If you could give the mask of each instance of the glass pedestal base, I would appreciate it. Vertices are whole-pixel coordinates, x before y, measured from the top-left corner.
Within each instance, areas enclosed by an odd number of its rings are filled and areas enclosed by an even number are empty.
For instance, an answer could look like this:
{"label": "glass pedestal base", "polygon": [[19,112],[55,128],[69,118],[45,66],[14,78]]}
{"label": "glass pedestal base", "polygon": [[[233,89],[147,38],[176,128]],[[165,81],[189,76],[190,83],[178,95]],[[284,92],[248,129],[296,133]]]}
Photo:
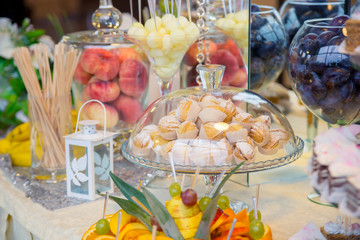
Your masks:
{"label": "glass pedestal base", "polygon": [[44,181],[50,183],[55,183],[63,181],[67,180],[66,179],[66,168],[54,169],[48,169],[40,167],[31,167],[30,173],[31,171],[31,177],[33,180],[37,180]]}

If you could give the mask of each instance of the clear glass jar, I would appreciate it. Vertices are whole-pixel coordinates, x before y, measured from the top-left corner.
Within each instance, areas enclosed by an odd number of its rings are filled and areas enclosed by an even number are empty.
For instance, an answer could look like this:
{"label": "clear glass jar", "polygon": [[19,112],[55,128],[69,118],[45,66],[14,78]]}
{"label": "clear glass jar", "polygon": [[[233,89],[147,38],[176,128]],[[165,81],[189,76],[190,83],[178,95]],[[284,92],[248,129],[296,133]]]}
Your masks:
{"label": "clear glass jar", "polygon": [[329,18],[344,14],[344,0],[324,0],[326,1],[318,0],[314,0],[310,1],[304,0],[287,0],[281,7],[280,14],[286,30],[289,36],[289,45],[299,29],[306,20],[320,18]]}
{"label": "clear glass jar", "polygon": [[287,68],[292,87],[297,95],[307,108],[316,116],[331,124],[346,125],[360,120],[360,72],[354,68],[351,62],[351,56],[342,52],[339,46],[345,38],[343,29],[345,26],[346,17],[342,16],[334,19],[322,19],[306,20],[294,38],[289,50],[289,60]]}
{"label": "clear glass jar", "polygon": [[259,6],[253,5],[251,11],[251,18],[250,47],[251,51],[250,82],[250,89],[254,91],[259,91],[278,78],[284,68],[286,58],[288,41],[288,37],[283,24],[280,18],[279,14],[275,8],[268,6]]}
{"label": "clear glass jar", "polygon": [[30,134],[31,169],[31,176],[33,179],[51,182],[56,182],[65,180],[66,176],[65,143],[63,136],[71,133],[72,129],[71,98],[70,94],[63,96],[49,96],[47,100],[51,103],[51,108],[43,110],[49,113],[48,115],[44,115],[38,108],[40,106],[36,102],[42,102],[44,99],[28,94],[29,106]]}
{"label": "clear glass jar", "polygon": [[[120,133],[120,135],[114,143],[119,144],[128,137],[130,131],[147,106],[147,94],[149,78],[149,63],[147,58],[140,48],[128,40],[122,37],[122,32],[118,30],[121,23],[121,13],[117,9],[113,7],[111,0],[100,0],[100,6],[93,14],[92,19],[92,23],[96,30],[92,31],[85,31],[77,32],[65,35],[62,39],[63,42],[76,48],[81,50],[82,54],[75,72],[72,88],[75,108],[78,111],[81,105],[86,101],[92,99],[96,99],[104,103],[107,112],[107,130]],[[89,119],[101,121],[98,127],[102,128],[104,119],[100,105],[94,103],[85,106],[81,119]],[[118,150],[120,146],[113,148]]]}

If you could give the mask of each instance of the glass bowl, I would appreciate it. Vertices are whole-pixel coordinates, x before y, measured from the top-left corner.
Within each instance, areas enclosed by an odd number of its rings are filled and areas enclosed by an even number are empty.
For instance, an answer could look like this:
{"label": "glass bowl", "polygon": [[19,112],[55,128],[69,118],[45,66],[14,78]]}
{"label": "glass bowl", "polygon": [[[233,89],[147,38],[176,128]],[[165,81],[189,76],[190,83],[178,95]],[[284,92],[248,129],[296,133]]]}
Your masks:
{"label": "glass bowl", "polygon": [[343,31],[345,19],[341,16],[333,19],[321,19],[307,20],[295,36],[289,50],[289,62],[287,68],[292,87],[296,94],[310,111],[317,116],[331,124],[346,125],[350,124],[359,120],[360,102],[360,73],[352,66],[349,55],[341,52],[339,45],[344,41],[346,31]]}
{"label": "glass bowl", "polygon": [[286,53],[287,55],[288,38],[284,26],[276,9],[269,6],[262,6],[252,5],[251,12],[251,27],[250,38],[251,58],[250,75],[251,73],[250,82],[250,89],[253,91],[259,91],[278,78],[285,65]]}
{"label": "glass bowl", "polygon": [[[250,27],[251,25],[250,40],[250,49],[251,53],[249,89],[253,91],[259,91],[267,86],[271,82],[278,78],[284,67],[285,63],[287,43],[287,36],[278,12],[275,8],[268,6],[262,6],[252,5],[251,10]],[[248,49],[248,24],[247,19],[248,13],[247,9],[242,11],[230,14],[223,18],[218,19],[216,22],[216,27],[234,40],[240,49],[240,52],[244,59],[244,62],[247,63]]]}
{"label": "glass bowl", "polygon": [[284,24],[286,31],[289,36],[289,44],[291,42],[297,32],[300,28],[306,19],[307,20],[321,18],[329,18],[344,14],[344,0],[287,0],[281,7],[280,12],[281,18]]}
{"label": "glass bowl", "polygon": [[303,148],[303,141],[295,136],[290,124],[286,118],[272,103],[253,92],[238,88],[230,87],[220,87],[224,66],[220,65],[202,65],[197,68],[200,74],[203,88],[195,87],[175,91],[158,99],[148,107],[134,128],[127,144],[123,144],[123,154],[128,160],[141,165],[158,169],[171,171],[171,163],[173,162],[177,172],[194,172],[198,166],[202,167],[199,171],[203,174],[219,173],[224,169],[228,171],[241,162],[246,162],[238,172],[258,171],[290,163],[295,160],[301,155]]}

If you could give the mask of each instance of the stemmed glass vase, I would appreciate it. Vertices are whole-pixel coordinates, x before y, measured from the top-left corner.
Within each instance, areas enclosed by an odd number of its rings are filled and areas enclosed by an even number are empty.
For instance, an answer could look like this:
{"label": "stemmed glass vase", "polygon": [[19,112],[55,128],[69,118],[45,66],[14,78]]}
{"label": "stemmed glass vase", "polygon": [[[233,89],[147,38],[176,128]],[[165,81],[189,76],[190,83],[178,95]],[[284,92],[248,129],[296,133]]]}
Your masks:
{"label": "stemmed glass vase", "polygon": [[194,23],[190,22],[184,17],[177,18],[170,14],[166,14],[161,18],[157,17],[147,20],[144,27],[141,23],[135,23],[130,27],[128,32],[123,36],[133,42],[143,50],[151,63],[152,68],[158,78],[158,82],[160,87],[162,96],[170,92],[174,76],[179,68],[181,61],[189,47],[201,36],[198,28]]}

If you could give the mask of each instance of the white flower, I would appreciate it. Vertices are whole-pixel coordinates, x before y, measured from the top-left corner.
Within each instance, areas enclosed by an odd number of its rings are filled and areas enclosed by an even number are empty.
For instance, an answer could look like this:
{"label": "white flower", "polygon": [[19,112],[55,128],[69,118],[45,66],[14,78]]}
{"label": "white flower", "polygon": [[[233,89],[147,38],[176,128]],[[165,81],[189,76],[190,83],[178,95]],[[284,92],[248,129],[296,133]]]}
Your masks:
{"label": "white flower", "polygon": [[0,56],[7,59],[11,59],[13,56],[14,49],[15,47],[11,39],[11,37],[9,33],[4,33],[0,32]]}
{"label": "white flower", "polygon": [[47,35],[44,35],[40,37],[38,41],[40,41],[38,42],[44,44],[48,47],[49,51],[50,55],[49,53],[49,57],[53,62],[53,55],[55,44],[51,37]]}
{"label": "white flower", "polygon": [[3,32],[7,33],[9,32],[13,33],[17,33],[18,32],[18,28],[16,23],[12,24],[11,25],[11,20],[9,18],[5,18],[3,17],[1,18],[0,19],[0,33],[5,33]]}

